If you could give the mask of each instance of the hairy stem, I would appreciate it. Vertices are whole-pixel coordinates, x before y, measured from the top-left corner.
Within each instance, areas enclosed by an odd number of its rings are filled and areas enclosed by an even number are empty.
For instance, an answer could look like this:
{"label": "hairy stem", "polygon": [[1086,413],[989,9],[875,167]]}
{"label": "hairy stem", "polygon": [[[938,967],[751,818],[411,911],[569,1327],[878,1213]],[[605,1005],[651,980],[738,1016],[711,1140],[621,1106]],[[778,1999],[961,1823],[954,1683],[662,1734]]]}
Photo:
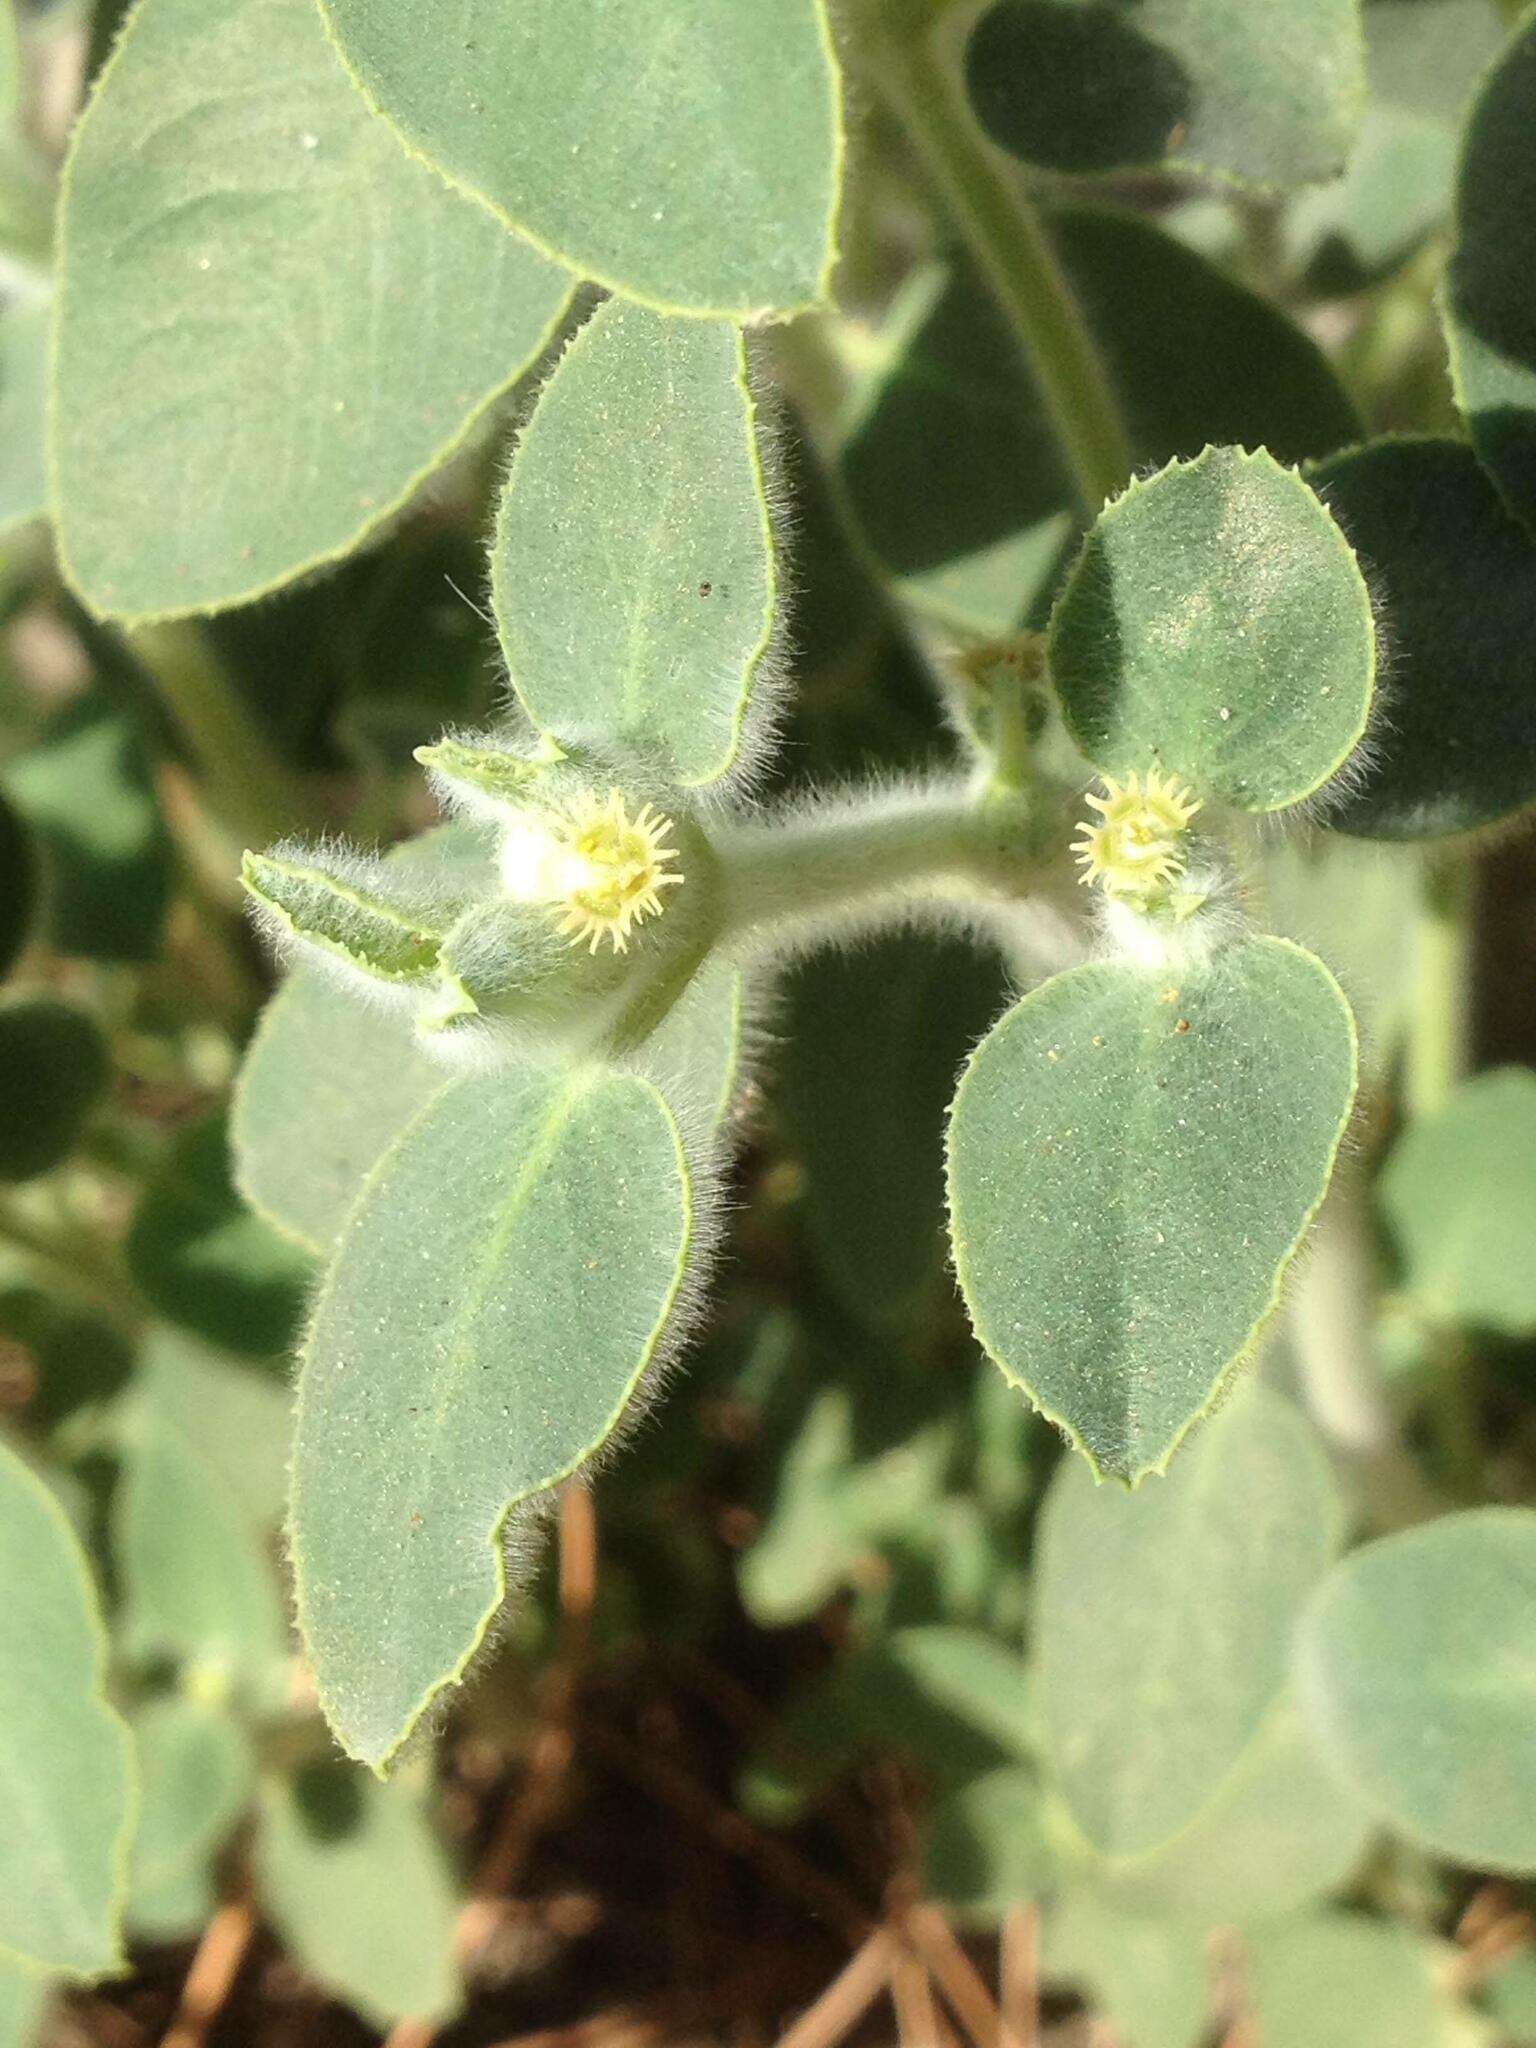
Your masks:
{"label": "hairy stem", "polygon": [[862,33],[880,89],[904,128],[1017,337],[1046,406],[1084,511],[1091,517],[1126,484],[1131,465],[1127,437],[1108,379],[1078,303],[1032,206],[1005,170],[971,117],[958,83],[935,50],[928,9],[873,0],[865,9]]}

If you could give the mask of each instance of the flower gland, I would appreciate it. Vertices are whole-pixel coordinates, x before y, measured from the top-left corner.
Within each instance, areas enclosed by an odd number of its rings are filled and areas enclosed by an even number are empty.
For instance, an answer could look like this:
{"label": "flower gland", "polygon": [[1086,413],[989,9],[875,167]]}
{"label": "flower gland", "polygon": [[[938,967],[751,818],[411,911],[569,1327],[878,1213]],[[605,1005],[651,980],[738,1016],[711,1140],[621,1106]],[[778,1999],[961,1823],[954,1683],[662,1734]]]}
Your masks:
{"label": "flower gland", "polygon": [[520,813],[506,834],[499,858],[505,891],[518,901],[542,902],[563,913],[557,928],[575,944],[586,942],[593,955],[606,937],[616,954],[627,952],[632,927],[666,908],[661,891],[681,884],[684,876],[666,869],[680,857],[677,849],[666,843],[674,825],[648,802],[632,817],[622,792],[613,787],[604,800],[591,790],[582,791],[556,809]]}
{"label": "flower gland", "polygon": [[1105,775],[1103,795],[1089,793],[1086,802],[1101,814],[1098,823],[1084,821],[1072,848],[1084,870],[1078,880],[1085,885],[1098,882],[1110,896],[1145,905],[1183,875],[1187,857],[1184,843],[1189,825],[1201,805],[1192,793],[1154,767],[1147,771],[1144,788],[1136,770],[1130,773],[1123,784]]}

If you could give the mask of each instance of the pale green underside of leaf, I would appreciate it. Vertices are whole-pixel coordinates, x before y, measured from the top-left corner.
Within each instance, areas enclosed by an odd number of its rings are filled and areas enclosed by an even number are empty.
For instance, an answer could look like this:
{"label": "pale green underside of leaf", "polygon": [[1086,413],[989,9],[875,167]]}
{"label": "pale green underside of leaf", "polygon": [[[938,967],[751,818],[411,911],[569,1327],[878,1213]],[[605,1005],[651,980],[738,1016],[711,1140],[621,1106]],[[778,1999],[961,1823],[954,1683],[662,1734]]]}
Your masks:
{"label": "pale green underside of leaf", "polygon": [[822,0],[764,0],[723,8],[714,0],[594,0],[471,0],[448,16],[435,0],[322,0],[334,37],[363,92],[412,149],[540,247],[579,273],[664,311],[749,318],[794,312],[824,297],[835,254],[843,152],[840,78]]}
{"label": "pale green underside of leaf", "polygon": [[457,1082],[435,1100],[373,1169],[343,1231],[303,1358],[293,1482],[293,1551],[300,1620],[326,1715],[348,1752],[384,1769],[439,1692],[462,1674],[500,1606],[507,1587],[501,1544],[509,1509],[576,1470],[617,1427],[653,1355],[679,1292],[692,1233],[690,1187],[678,1130],[655,1088],[631,1075],[501,1072]]}
{"label": "pale green underside of leaf", "polygon": [[1157,764],[1191,784],[1199,795],[1248,811],[1268,811],[1298,802],[1328,780],[1355,750],[1369,717],[1375,678],[1375,636],[1369,593],[1351,551],[1325,507],[1302,480],[1265,453],[1212,447],[1189,464],[1176,462],[1147,482],[1137,481],[1098,517],[1055,605],[1048,635],[1051,670],[1072,735],[1097,768],[1116,774]]}
{"label": "pale green underside of leaf", "polygon": [[133,1846],[128,1917],[135,1932],[153,1939],[179,1939],[199,1932],[214,1907],[211,1861],[246,1809],[256,1785],[255,1757],[248,1736],[233,1718],[184,1698],[170,1696],[153,1700],[138,1713],[133,1724],[141,1777],[141,1809]]}
{"label": "pale green underside of leaf", "polygon": [[1246,0],[1096,0],[997,0],[982,19],[969,52],[968,81],[972,101],[994,140],[1030,162],[1075,173],[1163,167],[1221,176],[1244,185],[1274,188],[1332,179],[1344,168],[1364,98],[1364,49],[1358,0],[1291,0],[1282,25]]}
{"label": "pale green underside of leaf", "polygon": [[1491,1507],[1458,1514],[1367,1545],[1338,1566],[1316,1595],[1302,1627],[1299,1655],[1303,1694],[1312,1719],[1344,1781],[1385,1819],[1430,1851],[1473,1867],[1521,1873],[1536,1870],[1536,1512]]}
{"label": "pale green underside of leaf", "polygon": [[1179,971],[1115,960],[1076,968],[1035,989],[996,1026],[964,1071],[952,1114],[948,1161],[952,1239],[960,1284],[981,1342],[1009,1379],[1069,1435],[1096,1471],[1132,1481],[1163,1469],[1192,1423],[1205,1413],[1277,1300],[1281,1278],[1325,1190],[1353,1097],[1357,1065],[1353,1021],[1338,986],[1317,959],[1283,939],[1247,938]]}
{"label": "pale green underside of leaf", "polygon": [[568,298],[570,280],[407,155],[352,91],[311,0],[141,0],[74,137],[62,207],[51,437],[55,506],[66,569],[96,610],[128,619],[182,614],[240,603],[350,550],[404,502],[542,347]]}
{"label": "pale green underside of leaf", "polygon": [[121,1961],[121,1926],[134,1795],[131,1741],[126,1725],[105,1699],[106,1639],[84,1557],[57,1501],[12,1452],[0,1447],[0,1624],[7,1648],[0,1665],[0,1948],[38,1966],[89,1976],[110,1970]]}
{"label": "pale green underside of leaf", "polygon": [[1169,1475],[1132,1493],[1097,1485],[1076,1459],[1061,1466],[1044,1510],[1036,1589],[1037,1668],[1042,1714],[1057,1780],[1087,1841],[1108,1858],[1145,1857],[1176,1839],[1211,1805],[1260,1731],[1286,1684],[1290,1638],[1302,1603],[1336,1554],[1343,1527],[1338,1492],[1311,1428],[1282,1398],[1255,1384],[1244,1387],[1199,1431]]}
{"label": "pale green underside of leaf", "polygon": [[[452,1963],[456,1897],[441,1849],[414,1792],[403,1786],[383,1786],[359,1772],[345,1789],[356,1812],[306,1814],[293,1786],[275,1781],[267,1786],[261,1805],[255,1860],[263,1904],[296,1960],[322,1987],[350,2003],[374,2026],[385,2032],[401,2019],[446,2019],[460,2004],[463,1992]],[[340,1766],[327,1766],[323,1776],[338,1777]]]}
{"label": "pale green underside of leaf", "polygon": [[712,781],[728,770],[740,746],[743,717],[771,641],[778,587],[756,418],[740,332],[722,323],[672,321],[613,300],[599,310],[567,351],[522,438],[500,507],[492,555],[493,604],[513,686],[535,723],[558,738],[635,745],[686,785]]}

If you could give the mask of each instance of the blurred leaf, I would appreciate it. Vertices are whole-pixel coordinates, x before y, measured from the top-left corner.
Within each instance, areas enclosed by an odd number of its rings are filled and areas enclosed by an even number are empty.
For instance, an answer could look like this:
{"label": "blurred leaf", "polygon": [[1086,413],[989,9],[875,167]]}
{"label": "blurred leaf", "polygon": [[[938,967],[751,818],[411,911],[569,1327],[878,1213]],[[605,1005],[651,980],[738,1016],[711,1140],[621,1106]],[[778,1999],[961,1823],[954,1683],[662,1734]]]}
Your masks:
{"label": "blurred leaf", "polygon": [[138,1378],[144,1397],[188,1445],[228,1499],[260,1530],[274,1529],[285,1506],[291,1432],[289,1390],[286,1377],[225,1358],[178,1331],[154,1327],[145,1342]]}
{"label": "blurred leaf", "polygon": [[777,587],[756,414],[740,332],[716,323],[673,322],[620,302],[608,302],[569,347],[518,445],[501,503],[492,555],[494,606],[511,680],[535,724],[559,738],[633,747],[688,785],[718,779],[737,757],[749,696],[759,683],[773,628]]}
{"label": "blurred leaf", "polygon": [[1337,1914],[1279,1925],[1252,1936],[1248,1944],[1249,1983],[1264,2048],[1445,2048],[1450,2010],[1436,1990],[1429,1945],[1409,1927],[1355,1915]]}
{"label": "blurred leaf", "polygon": [[1305,1703],[1328,1752],[1350,1788],[1415,1842],[1474,1869],[1536,1871],[1536,1512],[1490,1508],[1456,1514],[1370,1544],[1342,1562],[1318,1590],[1303,1624],[1299,1648]]}
{"label": "blurred leaf", "polygon": [[8,1649],[0,1664],[0,1738],[7,1767],[0,1774],[0,1946],[39,1966],[84,1974],[105,1973],[119,1966],[125,1864],[133,1800],[131,1743],[127,1728],[106,1700],[106,1640],[85,1559],[55,1498],[15,1455],[0,1445],[0,1622]]}
{"label": "blurred leaf", "polygon": [[1536,1234],[1536,1073],[1513,1067],[1487,1072],[1461,1084],[1436,1114],[1410,1122],[1391,1153],[1378,1185],[1382,1210],[1401,1260],[1403,1284],[1420,1312],[1443,1322],[1464,1322],[1514,1336],[1536,1332],[1536,1271],[1529,1253]]}
{"label": "blurred leaf", "polygon": [[255,1860],[262,1902],[295,1960],[326,1990],[350,2004],[372,2025],[386,2031],[402,2018],[442,2019],[456,2010],[463,1996],[452,1958],[457,1897],[440,1848],[414,1794],[403,1787],[383,1786],[361,1771],[330,1763],[308,1767],[292,1785],[274,1781],[264,1788]]}
{"label": "blurred leaf", "polygon": [[1054,607],[1049,632],[1049,666],[1071,734],[1097,768],[1117,774],[1157,765],[1194,785],[1196,793],[1248,811],[1270,811],[1297,802],[1329,779],[1355,750],[1365,728],[1374,688],[1375,644],[1369,592],[1340,530],[1309,488],[1267,454],[1214,448],[1132,485],[1096,521]]}
{"label": "blurred leaf", "polygon": [[5,795],[0,792],[0,980],[8,975],[29,935],[36,907],[37,887],[36,860],[27,830]]}
{"label": "blurred leaf", "polygon": [[131,1342],[116,1326],[60,1300],[56,1294],[31,1286],[17,1286],[0,1291],[0,1333],[26,1351],[34,1376],[34,1386],[25,1411],[28,1423],[43,1430],[55,1428],[84,1406],[108,1402],[124,1388],[133,1372],[134,1352]]}
{"label": "blurred leaf", "polygon": [[1391,646],[1387,714],[1327,809],[1328,826],[1372,838],[1415,839],[1465,831],[1494,822],[1536,800],[1536,705],[1530,685],[1530,648],[1536,633],[1536,542],[1509,514],[1470,449],[1449,439],[1393,439],[1355,450],[1309,469],[1308,480],[1326,501],[1359,559]]}
{"label": "blurred leaf", "polygon": [[494,9],[452,24],[431,0],[324,0],[323,12],[363,92],[417,153],[536,244],[587,277],[667,310],[752,317],[792,312],[824,296],[834,255],[842,147],[838,77],[822,0],[755,0],[751,7],[726,9],[695,0],[632,0],[617,20],[601,0],[528,0],[514,13]]}
{"label": "blurred leaf", "polygon": [[97,611],[130,618],[177,615],[239,603],[350,550],[402,504],[542,348],[569,295],[570,279],[405,155],[350,88],[310,0],[146,0],[135,12],[74,135],[59,237],[59,333],[54,441],[60,545],[72,578]]}
{"label": "blurred leaf", "polygon": [[1110,1857],[1144,1855],[1174,1840],[1211,1807],[1252,1744],[1285,1686],[1291,1634],[1303,1601],[1326,1570],[1342,1536],[1341,1505],[1320,1445],[1297,1411],[1259,1384],[1245,1386],[1195,1435],[1169,1476],[1133,1492],[1097,1484],[1076,1459],[1062,1464],[1045,1503],[1036,1564],[1036,1651],[1045,1729],[1059,1783],[1088,1842]]}
{"label": "blurred leaf", "polygon": [[1195,2048],[1206,2039],[1213,2003],[1212,1965],[1197,1931],[1176,1922],[1143,1919],[1121,1912],[1089,1889],[1068,1891],[1051,1912],[1044,1927],[1043,1960],[1047,1980],[1066,1975],[1086,1987],[1092,2004],[1108,2017],[1129,2048]]}
{"label": "blurred leaf", "polygon": [[19,1182],[43,1175],[70,1155],[110,1082],[110,1054],[99,1027],[87,1013],[51,998],[9,1002],[0,1009],[0,1181]]}
{"label": "blurred leaf", "polygon": [[1341,1887],[1359,1865],[1374,1829],[1368,1814],[1342,1793],[1293,1701],[1287,1695],[1271,1711],[1212,1800],[1188,1827],[1160,1850],[1098,1867],[1094,1878],[1107,1900],[1129,1911],[1207,1926],[1244,1925],[1285,1916]]}
{"label": "blurred leaf", "polygon": [[[849,498],[869,543],[913,602],[981,632],[1003,634],[1038,612],[1074,527],[1073,490],[1056,450],[1048,413],[987,287],[959,257],[917,271],[892,312],[841,459]],[[1324,455],[1360,437],[1359,420],[1317,344],[1272,306],[1143,218],[1098,208],[1054,205],[1044,219],[1118,395],[1138,469],[1198,455],[1209,442],[1265,446],[1284,463]]]}
{"label": "blurred leaf", "polygon": [[293,1553],[300,1620],[327,1718],[350,1753],[385,1767],[434,1697],[460,1677],[505,1598],[503,1543],[511,1510],[578,1468],[617,1428],[654,1356],[677,1298],[692,1235],[690,1185],[676,1126],[655,1090],[641,1079],[598,1069],[498,1073],[453,1084],[383,1157],[349,1216],[313,1319],[302,1370],[293,1498]]}
{"label": "blurred leaf", "polygon": [[147,764],[133,728],[94,691],[55,716],[27,751],[5,764],[6,791],[32,833],[42,856],[44,934],[57,951],[110,961],[142,962],[157,957],[172,881],[170,844],[153,795]]}
{"label": "blurred leaf", "polygon": [[1033,991],[994,1028],[965,1069],[954,1103],[949,1140],[950,1217],[957,1276],[980,1341],[1008,1379],[1066,1431],[1096,1471],[1135,1481],[1164,1469],[1193,1423],[1208,1410],[1277,1301],[1281,1279],[1327,1186],[1355,1088],[1353,1023],[1338,987],[1317,960],[1287,940],[1244,938],[1178,970],[1117,959],[1074,968]]}
{"label": "blurred leaf", "polygon": [[924,1892],[967,1919],[994,1925],[1012,1908],[1036,1901],[1056,1887],[1056,1860],[1037,1774],[1025,1768],[1003,1768],[983,1775],[939,1801],[928,1814],[922,1838]]}
{"label": "blurred leaf", "polygon": [[133,1723],[140,1769],[141,1801],[130,1872],[129,1922],[139,1936],[153,1940],[180,1939],[199,1932],[215,1905],[209,1864],[247,1808],[255,1788],[255,1762],[249,1739],[233,1719],[187,1699],[169,1697],[148,1702]]}
{"label": "blurred leaf", "polygon": [[1527,1948],[1496,1964],[1484,1982],[1483,1995],[1503,2034],[1518,2048],[1530,2048],[1536,2041],[1536,1951]]}
{"label": "blurred leaf", "polygon": [[1456,393],[1477,452],[1513,513],[1536,528],[1536,306],[1525,284],[1536,257],[1536,20],[1527,18],[1483,82],[1468,119],[1456,195],[1456,244],[1440,299]]}
{"label": "blurred leaf", "polygon": [[114,1514],[114,1547],[123,1586],[122,1632],[126,1654],[139,1659],[173,1657],[202,1683],[233,1685],[250,1699],[271,1705],[279,1697],[288,1662],[288,1636],[275,1568],[251,1519],[156,1405],[151,1392],[129,1427]]}
{"label": "blurred leaf", "polygon": [[0,1954],[0,2048],[34,2048],[41,2032],[44,2016],[53,1986],[48,1976]]}
{"label": "blurred leaf", "polygon": [[45,513],[49,499],[44,448],[46,356],[51,310],[47,288],[29,289],[11,298],[0,314],[0,531]]}
{"label": "blurred leaf", "polygon": [[232,1181],[228,1137],[222,1115],[191,1125],[177,1136],[135,1211],[124,1249],[135,1280],[159,1312],[210,1341],[247,1355],[267,1356],[287,1350],[293,1342],[303,1310],[311,1261],[244,1207]]}
{"label": "blurred leaf", "polygon": [[[1308,947],[1326,961],[1339,980],[1360,1026],[1363,1077],[1379,1072],[1394,1053],[1408,1012],[1415,958],[1414,933],[1420,886],[1420,864],[1414,853],[1397,847],[1354,841],[1325,832],[1298,833],[1268,840],[1259,849],[1265,924]],[[1417,4],[1417,0],[1382,0],[1382,4]]]}
{"label": "blurred leaf", "polygon": [[1242,0],[994,0],[973,31],[966,63],[967,88],[979,119],[994,141],[1031,164],[1072,174],[1165,167],[1265,187],[1300,185],[1335,178],[1344,168],[1364,96],[1364,52],[1357,0],[1291,0],[1282,25]]}
{"label": "blurred leaf", "polygon": [[808,1246],[850,1306],[875,1328],[904,1327],[932,1292],[945,1260],[943,1135],[946,1112],[962,1062],[1003,1007],[1006,986],[999,963],[972,940],[907,932],[872,938],[851,952],[822,951],[796,967],[787,990],[784,1073],[779,1090],[790,1147],[807,1175]]}

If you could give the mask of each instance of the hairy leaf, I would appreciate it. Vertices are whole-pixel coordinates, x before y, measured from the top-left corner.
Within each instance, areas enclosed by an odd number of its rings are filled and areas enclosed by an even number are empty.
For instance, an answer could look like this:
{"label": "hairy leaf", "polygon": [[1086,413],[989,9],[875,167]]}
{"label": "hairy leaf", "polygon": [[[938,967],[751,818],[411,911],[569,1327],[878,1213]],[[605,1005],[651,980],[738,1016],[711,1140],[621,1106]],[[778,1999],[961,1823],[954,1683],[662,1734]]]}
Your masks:
{"label": "hairy leaf", "polygon": [[560,738],[635,745],[685,784],[713,781],[729,768],[741,743],[742,720],[769,648],[776,604],[776,567],[766,502],[759,429],[739,331],[715,322],[670,322],[642,309],[610,301],[572,343],[523,436],[507,480],[493,546],[493,600],[512,683],[535,723]]}
{"label": "hairy leaf", "polygon": [[142,0],[104,72],[72,146],[60,229],[58,339],[51,447],[61,547],[73,581],[98,611],[128,617],[177,615],[240,603],[354,547],[401,504],[542,347],[568,296],[570,279],[408,156],[351,89],[311,0]]}
{"label": "hairy leaf", "polygon": [[1248,811],[1275,810],[1309,795],[1339,769],[1363,737],[1376,674],[1370,596],[1348,545],[1315,493],[1267,454],[1212,447],[1199,457],[1132,486],[1095,521],[1053,611],[1048,644],[1051,669],[1073,737],[1098,768],[1117,774],[1158,764],[1205,795]]}
{"label": "hairy leaf", "polygon": [[1069,1434],[1095,1470],[1133,1481],[1164,1467],[1193,1422],[1206,1411],[1275,1302],[1283,1272],[1326,1188],[1355,1087],[1355,1038],[1348,1007],[1330,975],[1311,955],[1283,940],[1253,937],[1179,970],[1114,960],[1072,969],[1037,988],[1002,1019],[969,1062],[954,1103],[949,1142],[951,1228],[958,1276],[980,1340],[1004,1373]]}
{"label": "hairy leaf", "polygon": [[584,275],[665,310],[744,317],[796,311],[824,295],[833,257],[841,168],[839,81],[822,0],[764,0],[725,9],[705,0],[522,0],[514,9],[477,0],[449,17],[434,0],[322,0],[323,10],[362,91],[416,152],[538,245]]}
{"label": "hairy leaf", "polygon": [[431,989],[437,981],[440,947],[447,925],[421,906],[391,900],[384,893],[390,879],[381,864],[356,862],[339,869],[311,859],[246,853],[242,865],[242,880],[249,895],[277,929],[342,961],[367,979],[408,987]]}

